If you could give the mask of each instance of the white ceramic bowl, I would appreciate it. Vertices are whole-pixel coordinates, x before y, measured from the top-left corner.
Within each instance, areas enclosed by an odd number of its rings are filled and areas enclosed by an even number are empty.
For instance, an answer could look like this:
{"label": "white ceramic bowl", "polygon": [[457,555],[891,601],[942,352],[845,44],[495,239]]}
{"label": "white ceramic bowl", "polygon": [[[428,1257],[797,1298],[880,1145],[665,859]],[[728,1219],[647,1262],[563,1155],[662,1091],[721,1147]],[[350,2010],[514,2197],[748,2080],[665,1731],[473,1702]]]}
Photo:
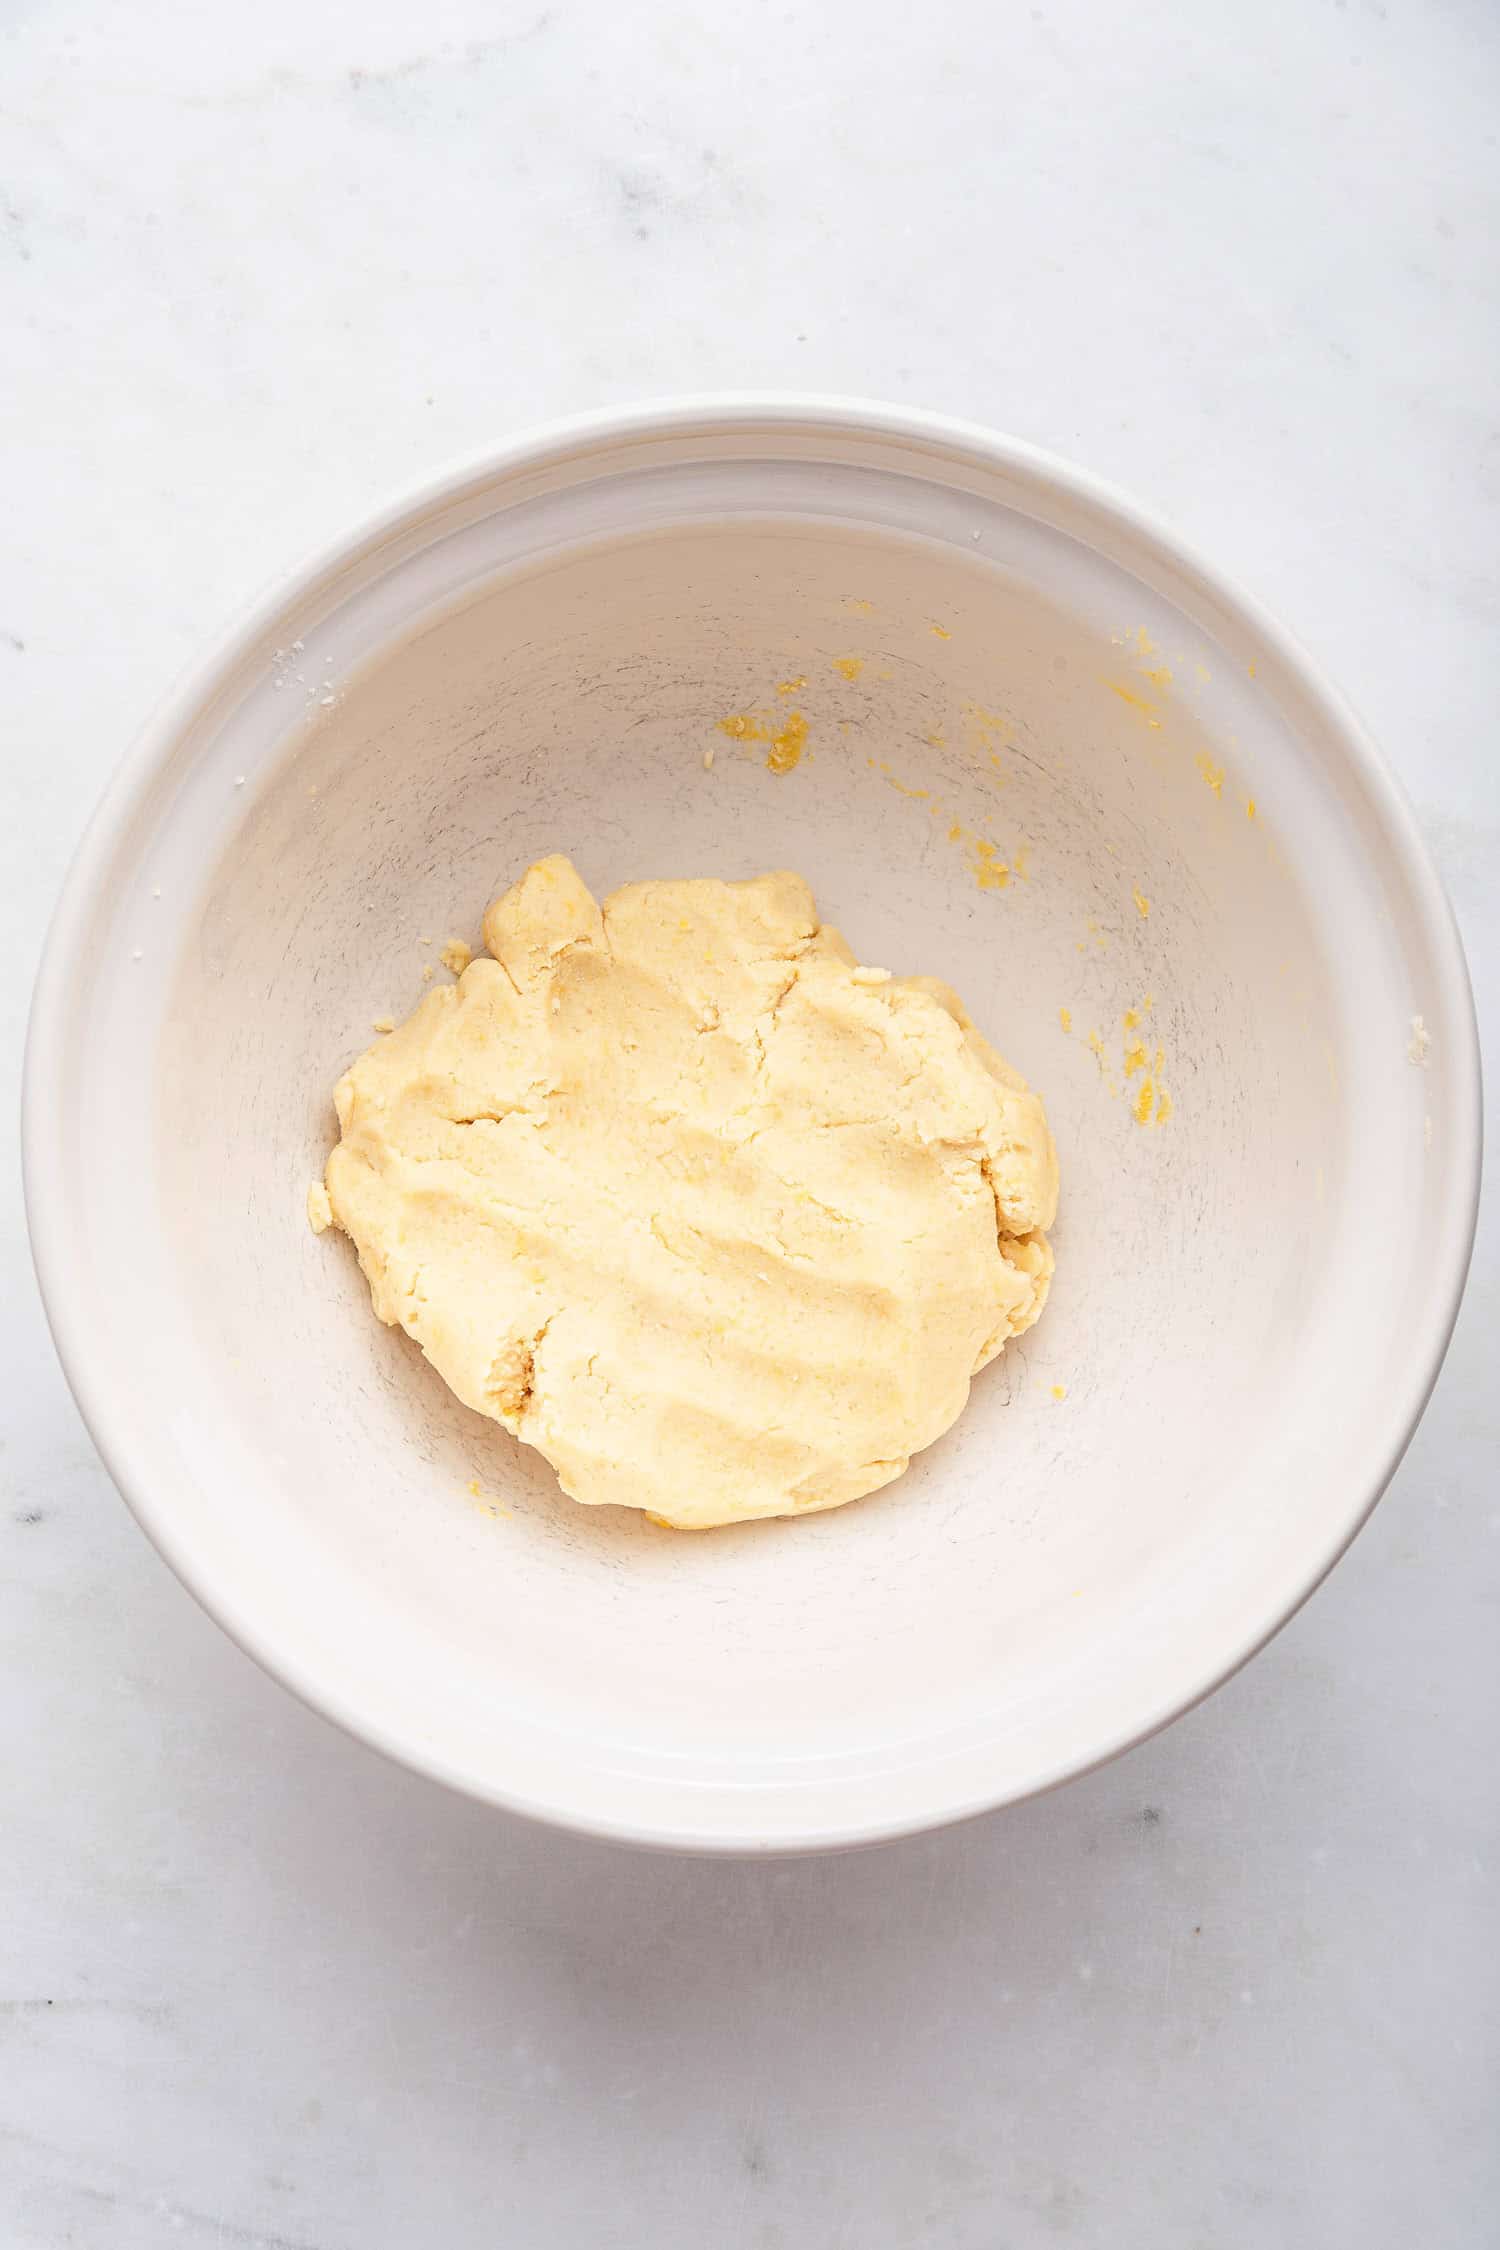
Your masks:
{"label": "white ceramic bowl", "polygon": [[[1432,1385],[1461,1292],[1478,1190],[1478,1062],[1465,971],[1447,908],[1397,788],[1351,717],[1279,629],[1130,507],[1069,469],[972,428],[859,405],[741,399],[606,416],[543,434],[423,493],[300,574],[244,625],[153,726],[112,784],[66,887],[37,991],[29,1063],[25,1145],[36,1258],[63,1362],[100,1449],[147,1531],[223,1626],[307,1701],[402,1760],[489,1800],[602,1834],[711,1850],[819,1848],[911,1830],[1036,1792],[1144,1736],[1220,1681],[1288,1616],[1344,1547],[1390,1476]],[[564,1501],[543,1462],[455,1403],[405,1338],[377,1326],[347,1243],[308,1232],[302,1202],[332,1140],[331,1086],[383,1015],[408,1011],[444,938],[476,938],[483,905],[533,857],[568,851],[597,890],[642,876],[800,869],[864,960],[950,979],[986,1031],[1046,1094],[1065,1181],[1054,1294],[1041,1325],[979,1379],[960,1425],[879,1496],[823,1517],[693,1537]],[[783,777],[718,720],[797,706],[809,719],[807,756]],[[1003,888],[980,887],[978,836],[1018,871]]]}

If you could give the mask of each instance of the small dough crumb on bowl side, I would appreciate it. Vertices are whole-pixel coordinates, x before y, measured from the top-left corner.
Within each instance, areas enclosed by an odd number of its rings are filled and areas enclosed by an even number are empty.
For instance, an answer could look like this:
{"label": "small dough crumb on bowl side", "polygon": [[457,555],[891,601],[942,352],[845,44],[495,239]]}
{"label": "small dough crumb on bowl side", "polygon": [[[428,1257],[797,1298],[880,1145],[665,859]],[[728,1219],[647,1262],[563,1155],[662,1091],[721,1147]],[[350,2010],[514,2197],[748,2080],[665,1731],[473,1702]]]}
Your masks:
{"label": "small dough crumb on bowl side", "polygon": [[575,1501],[634,1507],[677,1529],[836,1508],[891,1481],[964,1410],[972,1376],[1040,1315],[1051,1277],[1058,1166],[1041,1101],[984,1040],[945,984],[860,966],[797,875],[631,883],[598,904],[565,857],[536,863],[485,915],[483,954],[356,1062],[334,1090],[341,1137],[308,1201],[315,1229],[329,1217],[354,1242],[378,1318],[407,1331],[461,1401],[541,1451]]}

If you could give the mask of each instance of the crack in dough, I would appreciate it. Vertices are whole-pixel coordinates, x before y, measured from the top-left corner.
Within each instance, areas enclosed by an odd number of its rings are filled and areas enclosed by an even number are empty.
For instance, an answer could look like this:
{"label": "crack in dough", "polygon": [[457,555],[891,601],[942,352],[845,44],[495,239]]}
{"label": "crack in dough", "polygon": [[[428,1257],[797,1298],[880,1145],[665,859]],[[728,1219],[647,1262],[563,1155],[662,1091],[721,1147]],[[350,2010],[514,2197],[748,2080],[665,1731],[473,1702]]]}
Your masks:
{"label": "crack in dough", "polygon": [[409,1333],[459,1398],[543,1453],[574,1500],[632,1506],[680,1528],[836,1508],[891,1481],[963,1411],[973,1374],[1037,1319],[1048,1293],[1058,1168],[1041,1101],[982,1038],[947,985],[861,967],[798,876],[632,883],[598,905],[566,858],[539,861],[484,916],[487,950],[359,1059],[334,1090],[341,1137],[308,1207],[354,1241],[378,1318]]}

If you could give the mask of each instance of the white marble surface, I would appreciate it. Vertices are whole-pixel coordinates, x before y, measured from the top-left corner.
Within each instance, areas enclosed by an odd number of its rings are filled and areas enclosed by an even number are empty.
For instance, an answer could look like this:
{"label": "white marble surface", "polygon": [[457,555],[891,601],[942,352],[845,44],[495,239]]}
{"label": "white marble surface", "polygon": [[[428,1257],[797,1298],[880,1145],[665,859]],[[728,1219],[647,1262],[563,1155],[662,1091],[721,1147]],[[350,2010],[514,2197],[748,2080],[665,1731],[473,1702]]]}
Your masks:
{"label": "white marble surface", "polygon": [[[1486,1225],[1460,1333],[1431,1410],[1384,1506],[1330,1583],[1246,1675],[1155,1743],[1050,1799],[955,1832],[840,1861],[755,1867],[655,1860],[523,1828],[388,1768],[292,1703],[205,1621],[137,1533],[87,1443],[44,1336],[12,1176],[4,1184],[0,1629],[0,2239],[8,2248],[239,2250],[554,2250],[1026,2250],[1070,2242],[1127,2250],[1480,2250],[1497,2238],[1499,2091],[1496,1226]],[[1495,716],[1500,17],[1484,0],[1044,0],[702,5],[262,0],[252,9],[40,0],[0,17],[0,364],[6,533],[0,556],[6,1114],[40,930],[80,823],[135,722],[188,657],[259,584],[403,482],[538,417],[676,388],[781,384],[880,394],[988,419],[1133,485],[1289,619],[1371,716],[1412,791],[1463,920],[1483,1012],[1500,985]]]}

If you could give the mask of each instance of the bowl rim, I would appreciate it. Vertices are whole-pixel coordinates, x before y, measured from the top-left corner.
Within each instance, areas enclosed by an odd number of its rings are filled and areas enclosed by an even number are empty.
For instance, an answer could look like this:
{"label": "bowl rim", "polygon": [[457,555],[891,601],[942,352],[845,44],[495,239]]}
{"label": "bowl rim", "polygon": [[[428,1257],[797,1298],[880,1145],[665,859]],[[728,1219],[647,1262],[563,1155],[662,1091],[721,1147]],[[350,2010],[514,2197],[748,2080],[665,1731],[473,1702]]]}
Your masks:
{"label": "bowl rim", "polygon": [[[1477,1228],[1482,1148],[1482,1086],[1475,1004],[1457,923],[1404,790],[1349,703],[1287,629],[1185,539],[1111,483],[1032,445],[959,418],[848,396],[755,391],[688,394],[554,419],[424,478],[276,580],[242,610],[150,716],[109,779],[69,865],[46,935],[33,993],[23,1067],[21,1151],[27,1221],[40,1294],[63,1372],[93,1443],[136,1520],[189,1591],[238,1646],[317,1714],[401,1764],[481,1802],[581,1834],[642,1846],[717,1855],[760,1855],[834,1850],[936,1829],[1043,1793],[1111,1761],[1199,1704],[1263,1648],[1313,1593],[1365,1523],[1398,1467],[1434,1388],[1457,1318]],[[566,1786],[545,1800],[448,1764],[438,1751],[393,1738],[385,1725],[346,1705],[335,1686],[288,1660],[224,1586],[204,1584],[173,1532],[173,1508],[117,1421],[107,1349],[70,1254],[70,1199],[54,1120],[63,1104],[71,995],[87,969],[86,928],[99,882],[178,742],[254,645],[385,543],[429,515],[521,473],[550,469],[634,441],[689,435],[793,435],[893,440],[1010,476],[1081,506],[1189,583],[1272,651],[1339,745],[1375,810],[1430,955],[1452,1088],[1446,1105],[1453,1149],[1417,1348],[1387,1399],[1373,1461],[1298,1584],[1205,1676],[1106,1740],[1007,1790],[956,1788],[941,1806],[831,1822],[811,1814],[771,1835],[696,1827],[669,1812],[627,1821],[589,1811]]]}

